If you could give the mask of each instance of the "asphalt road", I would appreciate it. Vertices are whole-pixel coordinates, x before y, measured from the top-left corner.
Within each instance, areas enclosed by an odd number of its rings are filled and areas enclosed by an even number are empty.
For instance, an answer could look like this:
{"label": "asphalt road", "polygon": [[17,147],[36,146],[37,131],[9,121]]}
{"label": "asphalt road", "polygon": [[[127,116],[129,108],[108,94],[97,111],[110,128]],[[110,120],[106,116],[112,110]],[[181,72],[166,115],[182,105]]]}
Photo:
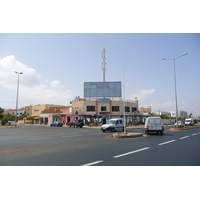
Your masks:
{"label": "asphalt road", "polygon": [[[137,138],[115,139],[107,138],[112,133],[108,132],[103,133],[100,129],[56,127],[42,126],[32,126],[28,125],[15,128],[0,128],[0,165],[3,166],[84,166],[165,166],[200,166],[200,129],[187,130],[181,131],[171,131],[166,127],[163,136],[154,134]],[[143,129],[133,129],[128,132],[143,132]]]}

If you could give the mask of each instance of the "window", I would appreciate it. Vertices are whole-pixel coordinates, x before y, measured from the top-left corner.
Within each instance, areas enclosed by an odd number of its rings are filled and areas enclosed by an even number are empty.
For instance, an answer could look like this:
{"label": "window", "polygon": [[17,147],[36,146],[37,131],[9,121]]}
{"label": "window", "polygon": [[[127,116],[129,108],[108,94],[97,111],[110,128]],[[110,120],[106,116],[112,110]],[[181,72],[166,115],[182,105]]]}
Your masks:
{"label": "window", "polygon": [[130,107],[125,107],[125,112],[130,112]]}
{"label": "window", "polygon": [[112,111],[115,112],[119,112],[119,106],[112,106]]}
{"label": "window", "polygon": [[154,119],[150,119],[149,122],[149,124],[154,124]]}
{"label": "window", "polygon": [[101,111],[106,111],[106,107],[104,106],[102,106],[101,109]]}
{"label": "window", "polygon": [[86,111],[95,111],[95,106],[87,106],[86,109]]}
{"label": "window", "polygon": [[156,119],[156,125],[160,125],[161,123],[160,119]]}
{"label": "window", "polygon": [[134,107],[132,107],[132,112],[135,112],[137,109]]}

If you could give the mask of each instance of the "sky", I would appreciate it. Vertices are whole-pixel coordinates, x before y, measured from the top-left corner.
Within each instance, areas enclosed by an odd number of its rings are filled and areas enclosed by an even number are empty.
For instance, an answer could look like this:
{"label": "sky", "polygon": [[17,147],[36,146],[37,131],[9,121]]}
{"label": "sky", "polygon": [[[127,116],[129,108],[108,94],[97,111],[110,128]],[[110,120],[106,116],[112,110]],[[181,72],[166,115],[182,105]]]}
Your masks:
{"label": "sky", "polygon": [[70,101],[77,96],[84,97],[83,90],[83,86],[84,82],[99,82],[103,81],[102,61],[102,52],[104,47],[106,51],[106,61],[107,65],[106,76],[106,81],[121,81],[125,88],[122,92],[126,99],[133,100],[137,98],[139,102],[139,107],[144,107],[151,106],[153,111],[175,111],[174,73],[174,64],[172,60],[161,60],[164,57],[171,59],[181,56],[183,53],[188,52],[188,54],[176,59],[176,76],[178,103],[178,110],[185,111],[194,115],[200,115],[200,83],[199,79],[200,69],[200,34],[194,33],[31,33],[2,33],[0,37],[0,107],[7,108],[15,108],[16,103],[17,83],[18,76],[15,71],[24,73],[19,77],[20,82],[19,93],[19,107],[41,104],[49,104],[70,105]]}
{"label": "sky", "polygon": [[[172,60],[162,60],[162,57],[173,59],[188,51],[188,54],[176,60],[176,75],[178,106],[178,110],[185,111],[194,115],[200,115],[200,83],[199,79],[200,69],[200,35],[196,25],[199,18],[198,7],[182,2],[181,7],[178,1],[168,1],[164,9],[162,4],[155,1],[141,1],[133,4],[126,0],[122,3],[116,0],[114,8],[112,1],[97,1],[95,5],[90,1],[74,1],[67,4],[67,13],[65,4],[60,0],[49,3],[47,8],[47,1],[29,1],[33,4],[24,4],[22,0],[17,3],[10,0],[2,3],[4,8],[0,14],[1,22],[0,45],[0,107],[16,109],[17,81],[18,76],[15,71],[24,73],[19,77],[19,107],[41,104],[56,104],[68,106],[76,96],[84,97],[84,82],[103,82],[102,59],[102,52],[105,47],[107,55],[106,60],[107,65],[106,76],[106,81],[121,81],[124,89],[122,92],[126,99],[133,100],[138,99],[140,107],[152,106],[152,111],[175,111],[174,72],[174,65]],[[15,5],[15,9],[10,8],[10,2]],[[21,2],[24,7],[19,6]],[[156,3],[157,7],[152,6]]]}

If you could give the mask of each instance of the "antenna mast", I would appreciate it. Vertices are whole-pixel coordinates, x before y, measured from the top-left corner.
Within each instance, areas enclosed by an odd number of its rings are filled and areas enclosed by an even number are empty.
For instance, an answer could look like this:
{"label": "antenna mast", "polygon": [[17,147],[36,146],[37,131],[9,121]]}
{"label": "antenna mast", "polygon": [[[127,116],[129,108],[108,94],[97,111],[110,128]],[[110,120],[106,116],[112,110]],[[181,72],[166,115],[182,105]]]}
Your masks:
{"label": "antenna mast", "polygon": [[103,60],[102,64],[103,76],[103,82],[105,82],[105,76],[107,65],[105,61],[106,59],[106,54],[105,47],[102,52],[102,58]]}

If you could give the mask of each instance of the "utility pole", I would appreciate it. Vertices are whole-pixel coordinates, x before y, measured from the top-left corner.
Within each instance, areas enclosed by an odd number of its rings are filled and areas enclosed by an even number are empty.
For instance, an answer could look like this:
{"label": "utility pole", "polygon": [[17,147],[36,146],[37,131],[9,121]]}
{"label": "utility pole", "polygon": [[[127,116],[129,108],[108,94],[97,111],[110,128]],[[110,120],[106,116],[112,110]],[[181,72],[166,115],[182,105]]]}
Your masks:
{"label": "utility pole", "polygon": [[18,100],[19,86],[19,75],[24,74],[21,72],[16,72],[16,71],[14,72],[18,74],[17,87],[17,93],[16,104],[16,108],[15,121],[15,126],[16,128],[17,120],[17,116],[18,104]]}
{"label": "utility pole", "polygon": [[103,60],[102,64],[103,76],[103,82],[105,82],[105,76],[107,65],[105,61],[106,59],[106,54],[105,47],[102,52],[102,58]]}

